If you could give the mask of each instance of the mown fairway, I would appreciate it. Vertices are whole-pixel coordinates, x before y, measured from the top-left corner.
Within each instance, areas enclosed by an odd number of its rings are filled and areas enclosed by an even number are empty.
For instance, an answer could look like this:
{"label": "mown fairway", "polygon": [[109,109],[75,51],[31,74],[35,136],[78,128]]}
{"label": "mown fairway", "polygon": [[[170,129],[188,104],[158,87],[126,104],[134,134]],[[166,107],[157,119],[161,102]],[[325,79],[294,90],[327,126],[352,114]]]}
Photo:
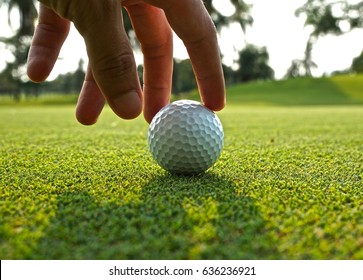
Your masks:
{"label": "mown fairway", "polygon": [[[279,83],[240,86],[230,89],[230,101],[226,109],[219,114],[225,130],[225,147],[219,160],[206,174],[195,177],[179,177],[170,175],[155,164],[147,148],[147,125],[142,118],[131,121],[118,120],[107,107],[96,126],[86,127],[77,124],[74,117],[74,106],[0,106],[0,259],[236,259],[363,259],[363,118],[362,93],[355,84],[346,82],[346,90],[339,87],[340,97],[350,101],[338,106],[337,95],[329,99],[333,91],[317,91],[310,99],[316,103],[299,105],[291,95],[298,90],[279,87]],[[281,96],[274,102],[261,98],[262,86]],[[261,93],[250,99],[253,91]],[[263,102],[264,106],[247,105]],[[270,106],[271,103],[286,106]],[[313,82],[307,89],[314,88]]]}

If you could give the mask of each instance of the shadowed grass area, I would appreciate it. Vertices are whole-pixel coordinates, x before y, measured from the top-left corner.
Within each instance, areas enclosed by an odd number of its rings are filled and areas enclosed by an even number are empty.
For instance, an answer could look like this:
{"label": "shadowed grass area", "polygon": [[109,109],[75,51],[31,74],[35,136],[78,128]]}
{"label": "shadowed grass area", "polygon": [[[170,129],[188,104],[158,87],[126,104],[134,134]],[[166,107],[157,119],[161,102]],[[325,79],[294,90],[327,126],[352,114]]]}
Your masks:
{"label": "shadowed grass area", "polygon": [[270,259],[363,259],[363,203],[363,110],[362,106],[314,107],[253,107],[231,102],[219,115],[225,130],[225,147],[219,160],[206,174],[194,177],[171,176],[155,164],[147,150],[147,125],[142,118],[131,121],[118,120],[107,107],[98,124],[91,127],[82,127],[75,122],[73,107],[42,107],[38,106],[16,107],[2,107],[0,111],[0,259],[7,259]]}

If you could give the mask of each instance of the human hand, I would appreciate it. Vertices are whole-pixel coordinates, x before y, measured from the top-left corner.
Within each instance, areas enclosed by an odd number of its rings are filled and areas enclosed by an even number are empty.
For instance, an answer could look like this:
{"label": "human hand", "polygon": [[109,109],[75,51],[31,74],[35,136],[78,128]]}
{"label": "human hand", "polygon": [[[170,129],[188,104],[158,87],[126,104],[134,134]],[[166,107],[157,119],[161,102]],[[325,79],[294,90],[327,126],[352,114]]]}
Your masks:
{"label": "human hand", "polygon": [[[106,100],[114,112],[120,117],[126,119],[134,118],[140,114],[143,109],[145,119],[150,122],[155,114],[164,106],[169,103],[171,89],[173,48],[172,29],[182,39],[186,47],[192,63],[202,100],[207,107],[215,111],[221,110],[225,104],[225,88],[215,28],[201,0],[87,0],[40,0],[39,22],[36,29],[28,57],[28,75],[33,81],[38,82],[44,81],[50,73],[58,57],[61,48],[68,35],[71,20],[85,41],[89,62],[84,83],[79,98],[76,111],[76,116],[79,122],[86,125],[95,123],[103,107]],[[132,22],[137,37],[140,43],[144,58],[144,85],[142,91],[140,86],[132,50],[123,26],[121,11],[123,5],[126,9]]]}

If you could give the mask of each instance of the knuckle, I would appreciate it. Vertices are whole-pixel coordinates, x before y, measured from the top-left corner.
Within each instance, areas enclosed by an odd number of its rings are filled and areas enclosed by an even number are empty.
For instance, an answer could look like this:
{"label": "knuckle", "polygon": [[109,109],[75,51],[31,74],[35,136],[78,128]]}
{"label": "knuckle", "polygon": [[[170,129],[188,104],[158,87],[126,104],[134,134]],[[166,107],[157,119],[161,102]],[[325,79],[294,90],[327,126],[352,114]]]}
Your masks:
{"label": "knuckle", "polygon": [[97,74],[101,74],[106,76],[110,78],[111,79],[122,76],[126,76],[127,75],[136,69],[134,58],[132,54],[120,54],[116,56],[107,56],[103,58],[100,59],[95,68],[97,72],[95,73]]}
{"label": "knuckle", "polygon": [[132,54],[122,54],[115,56],[108,56],[103,58],[92,64],[92,68],[95,79],[99,82],[103,92],[105,93],[107,92],[108,97],[112,99],[119,94],[119,89],[115,90],[115,85],[120,85],[124,89],[131,89],[134,85],[136,74],[136,67],[134,59]]}
{"label": "knuckle", "polygon": [[144,57],[150,59],[157,59],[165,57],[169,55],[170,49],[172,49],[172,47],[169,42],[166,42],[164,43],[153,45],[142,44],[141,46]]}
{"label": "knuckle", "polygon": [[44,0],[39,1],[41,2],[52,9],[59,15],[64,18],[71,20],[73,18],[73,14],[74,10],[73,7],[76,1],[69,0],[59,1],[50,0],[46,1]]}

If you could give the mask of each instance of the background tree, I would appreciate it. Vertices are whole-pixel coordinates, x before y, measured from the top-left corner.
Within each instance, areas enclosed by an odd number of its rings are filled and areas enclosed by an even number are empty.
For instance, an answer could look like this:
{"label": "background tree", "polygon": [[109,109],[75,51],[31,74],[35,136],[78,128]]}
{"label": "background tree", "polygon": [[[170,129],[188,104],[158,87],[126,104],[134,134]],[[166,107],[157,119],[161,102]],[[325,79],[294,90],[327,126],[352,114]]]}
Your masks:
{"label": "background tree", "polygon": [[73,72],[58,75],[58,76],[55,80],[47,82],[42,84],[42,89],[47,91],[48,92],[56,93],[71,94],[71,93],[76,94],[81,90],[83,83],[85,75],[84,66],[84,60],[80,59],[78,64],[78,68]]}
{"label": "background tree", "polygon": [[176,94],[191,91],[191,90],[196,88],[197,86],[192,67],[189,59],[181,60],[175,60],[174,58],[174,67],[172,84],[173,84],[172,88],[172,92]]}
{"label": "background tree", "polygon": [[9,25],[11,26],[11,21],[10,14],[15,7],[19,11],[20,21],[20,25],[14,36],[32,36],[34,31],[34,24],[37,17],[37,12],[35,4],[36,0],[0,0],[0,6],[7,6],[9,15],[8,20]]}
{"label": "background tree", "polygon": [[295,11],[295,15],[298,17],[302,15],[305,16],[305,26],[309,26],[313,29],[308,40],[304,59],[301,61],[304,68],[305,75],[311,76],[311,68],[317,66],[312,60],[312,52],[313,46],[320,37],[327,34],[340,35],[347,33],[356,28],[363,28],[363,1],[356,3],[351,3],[349,1],[308,0],[306,3]]}
{"label": "background tree", "polygon": [[238,23],[241,27],[245,33],[247,26],[252,25],[253,19],[250,14],[250,10],[252,5],[246,3],[242,0],[228,0],[233,5],[234,9],[234,13],[230,16],[225,16],[218,10],[217,10],[213,4],[213,0],[203,0],[204,4],[207,10],[211,16],[215,24],[218,31],[220,31],[223,27],[227,27],[233,23]]}
{"label": "background tree", "polygon": [[[9,38],[0,38],[0,40],[13,55],[13,60],[8,62],[5,69],[0,75],[0,80],[3,81],[0,87],[0,92],[5,92],[12,93],[15,98],[19,98],[21,91],[30,92],[37,92],[38,89],[58,91],[58,88],[62,88],[66,92],[72,92],[74,88],[73,78],[69,75],[77,75],[79,81],[80,69],[75,72],[62,75],[54,81],[44,86],[37,85],[32,87],[26,77],[25,66],[30,45],[35,26],[35,22],[38,16],[36,6],[37,1],[33,0],[0,0],[0,7],[5,5],[8,9],[9,26],[16,25],[11,21],[10,14],[15,8],[19,13],[19,28],[16,28],[13,36]],[[218,32],[234,23],[238,23],[244,32],[249,25],[252,25],[253,20],[250,14],[251,5],[247,4],[242,0],[229,0],[229,3],[233,5],[234,11],[231,16],[226,16],[217,9],[212,0],[205,0],[203,1],[215,24]],[[181,61],[176,64],[174,76],[174,81],[176,84],[174,87],[175,92],[189,91],[191,87],[196,85],[194,76],[192,74],[190,62],[186,61]],[[130,19],[124,9],[123,12],[125,29],[134,48],[138,46],[138,44]],[[235,80],[234,71],[227,71],[226,73],[233,76],[225,80],[231,81]]]}
{"label": "background tree", "polygon": [[[204,0],[203,2],[207,10],[211,16],[214,23],[219,32],[223,27],[227,27],[233,23],[238,23],[241,27],[245,33],[246,27],[253,24],[253,19],[250,14],[250,10],[252,5],[246,3],[242,0],[227,0],[232,4],[234,8],[234,13],[230,16],[225,16],[218,10],[217,10],[213,4],[213,0]],[[123,9],[124,25],[125,29],[127,33],[132,40],[132,43],[136,43],[135,39],[136,39],[131,22],[130,18],[128,16],[127,12]]]}
{"label": "background tree", "polygon": [[294,78],[306,76],[310,77],[312,76],[312,72],[310,71],[314,68],[317,68],[317,64],[312,60],[312,52],[313,44],[315,37],[310,36],[305,49],[305,54],[303,59],[302,60],[298,59],[293,60],[292,63],[285,76],[285,78]]}
{"label": "background tree", "polygon": [[[234,11],[232,15],[228,16],[223,15],[213,4],[214,0],[204,0],[203,2],[213,21],[219,33],[224,27],[228,27],[234,23],[238,23],[245,33],[247,27],[253,24],[253,19],[250,13],[251,5],[242,0],[227,0],[234,6]],[[196,83],[189,60],[181,60],[183,61],[174,60],[173,85],[172,93],[179,93],[188,91],[196,87]],[[129,37],[133,47],[138,47],[138,44],[136,36],[133,30],[131,22],[125,10],[123,10],[124,22],[125,29]],[[236,72],[227,66],[223,65],[226,83],[231,84],[236,82]],[[139,76],[142,77],[142,67],[139,67]]]}
{"label": "background tree", "polygon": [[352,72],[357,73],[363,73],[363,50],[360,55],[358,57],[354,58],[352,64],[351,68]]}
{"label": "background tree", "polygon": [[238,64],[239,62],[239,69],[237,72],[237,76],[238,80],[242,82],[246,82],[256,80],[268,80],[274,78],[274,72],[272,68],[268,65],[269,57],[266,47],[262,47],[260,48],[256,46],[249,44],[240,52],[239,59]]}
{"label": "background tree", "polygon": [[348,32],[356,28],[363,28],[363,2],[354,3],[350,3],[350,1],[343,1],[311,0],[307,0],[307,2],[295,12],[296,16],[304,15],[306,18],[305,25],[313,27],[312,35],[316,36],[316,37],[327,34],[340,35]]}
{"label": "background tree", "polygon": [[34,26],[37,15],[37,11],[35,5],[35,1],[31,0],[0,0],[0,6],[7,6],[8,10],[8,20],[10,27],[12,24],[10,14],[15,8],[19,13],[19,28],[15,31],[13,36],[8,38],[0,38],[0,42],[4,43],[6,47],[13,55],[13,61],[7,63],[5,70],[1,74],[3,78],[13,82],[11,86],[9,81],[8,84],[12,89],[12,93],[15,99],[19,98],[22,83],[24,82],[25,66],[32,36],[34,32]]}

